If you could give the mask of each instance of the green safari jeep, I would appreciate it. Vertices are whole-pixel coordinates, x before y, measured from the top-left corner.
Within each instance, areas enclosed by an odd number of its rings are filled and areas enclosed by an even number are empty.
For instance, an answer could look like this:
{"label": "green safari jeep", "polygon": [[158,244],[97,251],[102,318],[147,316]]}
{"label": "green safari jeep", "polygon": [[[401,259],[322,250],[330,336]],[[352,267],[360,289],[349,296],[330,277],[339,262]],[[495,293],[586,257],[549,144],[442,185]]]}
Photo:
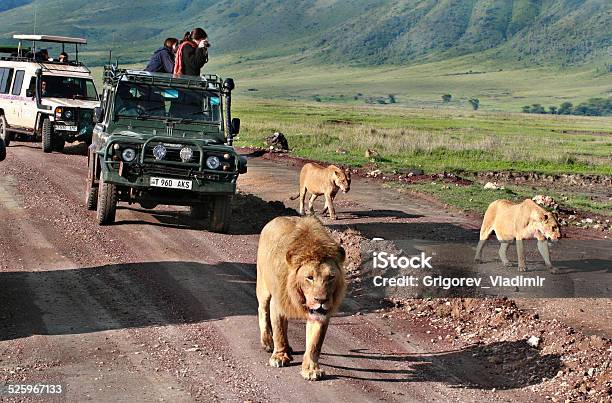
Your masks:
{"label": "green safari jeep", "polygon": [[233,79],[222,80],[216,75],[174,77],[170,75],[120,69],[115,66],[106,66],[104,72],[104,87],[101,106],[94,110],[96,124],[88,154],[88,173],[86,201],[88,210],[97,210],[97,220],[100,225],[112,224],[115,220],[117,202],[137,203],[145,209],[154,209],[158,204],[190,206],[190,215],[198,219],[207,219],[208,229],[217,232],[227,232],[231,221],[231,204],[239,174],[246,173],[246,158],[239,156],[232,145],[233,136],[239,133],[240,119],[231,119],[231,92],[234,88]]}

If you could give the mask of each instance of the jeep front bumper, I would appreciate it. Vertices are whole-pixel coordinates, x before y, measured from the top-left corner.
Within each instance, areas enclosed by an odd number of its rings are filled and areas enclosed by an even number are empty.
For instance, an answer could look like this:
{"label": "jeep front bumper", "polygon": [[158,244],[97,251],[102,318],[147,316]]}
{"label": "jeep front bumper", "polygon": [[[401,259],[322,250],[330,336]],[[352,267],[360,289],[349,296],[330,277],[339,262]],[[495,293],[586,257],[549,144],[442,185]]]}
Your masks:
{"label": "jeep front bumper", "polygon": [[[234,194],[236,190],[236,184],[239,173],[246,171],[245,162],[236,154],[234,150],[225,146],[211,145],[202,145],[190,139],[180,139],[156,136],[141,142],[131,138],[119,138],[109,141],[100,157],[101,169],[101,176],[105,182],[153,194],[164,195],[190,192],[213,195]],[[151,178],[181,179],[191,181],[191,190],[173,189],[162,189],[151,185]],[[209,169],[205,164],[206,158],[210,156],[218,156],[224,163],[217,169]],[[137,157],[131,162],[122,161],[122,151],[128,147],[137,150]],[[193,151],[193,157],[191,161],[187,162],[182,161],[179,155],[180,149],[189,146]],[[164,158],[158,160],[153,153],[154,147],[160,144],[164,145],[166,149],[166,154]]]}

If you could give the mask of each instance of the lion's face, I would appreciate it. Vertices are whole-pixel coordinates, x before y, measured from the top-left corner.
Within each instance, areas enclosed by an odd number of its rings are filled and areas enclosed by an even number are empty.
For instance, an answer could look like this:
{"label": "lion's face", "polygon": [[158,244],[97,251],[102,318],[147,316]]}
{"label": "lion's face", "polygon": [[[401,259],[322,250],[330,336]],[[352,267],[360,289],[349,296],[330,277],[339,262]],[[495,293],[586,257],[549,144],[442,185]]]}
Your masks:
{"label": "lion's face", "polygon": [[350,189],[351,179],[349,170],[344,170],[337,168],[334,172],[334,183],[344,192],[342,193],[347,193]]}
{"label": "lion's face", "polygon": [[538,231],[546,238],[550,240],[557,240],[561,237],[559,225],[555,217],[552,213],[546,211],[542,211],[537,213],[537,222],[536,226]]}
{"label": "lion's face", "polygon": [[322,262],[310,262],[306,263],[300,267],[297,273],[297,280],[303,296],[304,306],[307,310],[309,319],[322,321],[327,319],[331,313],[337,306],[342,298],[341,291],[343,284],[342,272],[335,261],[328,259]]}

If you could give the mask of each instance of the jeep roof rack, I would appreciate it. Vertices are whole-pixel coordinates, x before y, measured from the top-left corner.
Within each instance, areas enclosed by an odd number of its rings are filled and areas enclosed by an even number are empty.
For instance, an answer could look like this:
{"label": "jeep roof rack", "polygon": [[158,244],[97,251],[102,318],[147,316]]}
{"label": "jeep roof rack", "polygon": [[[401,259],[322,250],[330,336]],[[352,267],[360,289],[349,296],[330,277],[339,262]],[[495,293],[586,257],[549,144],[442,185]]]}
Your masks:
{"label": "jeep roof rack", "polygon": [[214,74],[206,74],[199,76],[177,76],[165,73],[153,73],[145,71],[125,69],[121,69],[114,65],[105,65],[103,74],[104,80],[114,84],[124,78],[129,81],[140,82],[150,84],[161,84],[170,85],[174,84],[186,87],[194,87],[211,89],[211,84],[214,90],[221,90],[221,78]]}
{"label": "jeep roof rack", "polygon": [[84,38],[68,37],[49,35],[42,35],[20,34],[13,35],[13,39],[24,40],[37,41],[55,43],[60,43],[83,44],[87,44],[87,40]]}
{"label": "jeep roof rack", "polygon": [[65,52],[65,44],[75,44],[75,59],[77,64],[79,64],[79,45],[86,45],[87,41],[85,38],[69,37],[50,35],[28,34],[15,34],[12,38],[19,40],[17,55],[18,58],[23,58],[24,56],[23,52],[22,41],[32,41],[32,53],[36,54],[36,42],[59,43],[62,45],[62,52]]}

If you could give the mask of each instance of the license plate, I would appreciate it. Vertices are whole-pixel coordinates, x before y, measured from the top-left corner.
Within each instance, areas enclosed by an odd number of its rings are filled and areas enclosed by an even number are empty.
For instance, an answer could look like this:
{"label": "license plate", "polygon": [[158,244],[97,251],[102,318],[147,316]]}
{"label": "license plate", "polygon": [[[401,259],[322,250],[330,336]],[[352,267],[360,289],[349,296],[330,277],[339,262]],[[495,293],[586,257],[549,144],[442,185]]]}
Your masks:
{"label": "license plate", "polygon": [[152,177],[150,179],[150,186],[175,189],[190,190],[192,189],[192,180],[185,180],[168,178]]}
{"label": "license plate", "polygon": [[77,131],[77,126],[58,125],[57,125],[55,126],[55,130],[66,131]]}

